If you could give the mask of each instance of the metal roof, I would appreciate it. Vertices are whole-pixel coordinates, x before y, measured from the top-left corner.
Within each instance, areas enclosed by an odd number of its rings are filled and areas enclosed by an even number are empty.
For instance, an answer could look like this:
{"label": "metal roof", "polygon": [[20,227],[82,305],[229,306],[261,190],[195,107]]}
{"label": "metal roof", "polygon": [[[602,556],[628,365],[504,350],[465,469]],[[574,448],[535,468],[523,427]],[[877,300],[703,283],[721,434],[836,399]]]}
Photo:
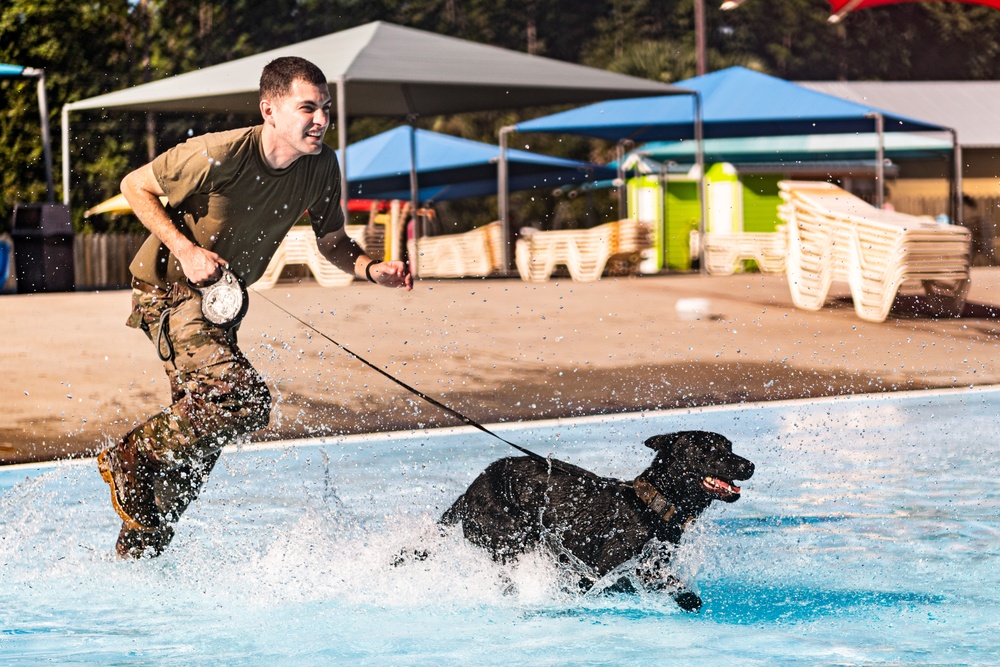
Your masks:
{"label": "metal roof", "polygon": [[921,81],[917,82],[798,82],[804,87],[851,101],[866,104],[956,129],[960,145],[967,148],[1000,148],[1000,81]]}

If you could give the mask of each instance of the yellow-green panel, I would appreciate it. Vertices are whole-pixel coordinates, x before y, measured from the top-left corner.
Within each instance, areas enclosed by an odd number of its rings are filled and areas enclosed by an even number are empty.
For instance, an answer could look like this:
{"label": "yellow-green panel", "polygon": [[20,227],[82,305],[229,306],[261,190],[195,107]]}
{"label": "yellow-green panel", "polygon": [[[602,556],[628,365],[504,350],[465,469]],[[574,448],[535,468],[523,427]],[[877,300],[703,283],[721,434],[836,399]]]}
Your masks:
{"label": "yellow-green panel", "polygon": [[765,174],[761,175],[742,175],[740,179],[743,186],[743,228],[745,232],[774,232],[779,221],[777,213],[781,200],[779,193],[778,182],[785,177],[780,174]]}
{"label": "yellow-green panel", "polygon": [[699,228],[700,208],[698,196],[698,183],[694,181],[673,181],[668,184],[665,208],[667,221],[666,230],[665,267],[674,270],[691,270],[690,241],[690,232]]}

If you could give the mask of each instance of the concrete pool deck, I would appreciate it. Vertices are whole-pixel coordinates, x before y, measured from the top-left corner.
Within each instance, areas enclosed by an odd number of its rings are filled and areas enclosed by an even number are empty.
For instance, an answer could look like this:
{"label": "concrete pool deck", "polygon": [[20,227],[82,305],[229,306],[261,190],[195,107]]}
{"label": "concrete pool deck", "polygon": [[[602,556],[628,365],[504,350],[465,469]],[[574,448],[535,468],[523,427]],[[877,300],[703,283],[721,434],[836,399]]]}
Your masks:
{"label": "concrete pool deck", "polygon": [[[755,401],[919,389],[1000,384],[1000,370],[995,363],[1000,345],[1000,267],[974,268],[968,302],[961,318],[934,319],[921,312],[917,300],[904,296],[884,324],[865,323],[854,314],[844,285],[836,285],[826,307],[818,313],[794,309],[784,277],[746,274],[729,277],[686,275],[607,279],[585,285],[561,278],[537,285],[514,279],[422,280],[411,293],[389,291],[359,282],[344,288],[322,288],[312,281],[279,283],[274,289],[251,295],[251,308],[240,332],[240,346],[267,378],[276,402],[270,425],[253,439],[264,440],[456,425],[455,419],[398,387],[293,320],[261,296],[272,299],[377,366],[471,418],[484,423]],[[0,423],[0,464],[91,454],[167,403],[168,386],[159,360],[144,335],[123,325],[129,309],[129,291],[0,296],[0,321],[5,322],[0,361],[2,416]],[[689,321],[678,311],[678,300],[708,299],[712,317]]]}

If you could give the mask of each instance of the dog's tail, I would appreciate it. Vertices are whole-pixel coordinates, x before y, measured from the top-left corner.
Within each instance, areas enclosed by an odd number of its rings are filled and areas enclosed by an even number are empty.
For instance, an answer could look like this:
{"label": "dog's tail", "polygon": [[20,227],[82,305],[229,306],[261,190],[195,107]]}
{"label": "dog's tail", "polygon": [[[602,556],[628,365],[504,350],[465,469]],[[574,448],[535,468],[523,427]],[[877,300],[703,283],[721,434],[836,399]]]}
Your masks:
{"label": "dog's tail", "polygon": [[462,520],[465,513],[466,506],[464,494],[456,500],[454,504],[443,513],[438,523],[447,526],[452,526],[457,524]]}

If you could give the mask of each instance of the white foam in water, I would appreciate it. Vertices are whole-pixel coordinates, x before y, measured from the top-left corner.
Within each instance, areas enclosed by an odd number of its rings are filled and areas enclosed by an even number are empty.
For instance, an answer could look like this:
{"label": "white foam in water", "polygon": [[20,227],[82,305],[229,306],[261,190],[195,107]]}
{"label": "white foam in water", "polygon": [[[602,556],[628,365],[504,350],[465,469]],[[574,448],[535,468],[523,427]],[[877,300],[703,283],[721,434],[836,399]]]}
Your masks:
{"label": "white foam in water", "polygon": [[590,664],[890,665],[917,664],[996,665],[1000,632],[1000,500],[999,390],[926,393],[627,415],[501,427],[506,438],[606,475],[632,479],[653,457],[641,442],[651,434],[688,429],[719,430],[758,466],[737,504],[716,503],[689,532],[673,559],[678,573],[702,595],[705,605],[700,615],[685,614],[665,595],[574,595],[559,585],[567,577],[542,552],[529,555],[514,566],[501,566],[462,539],[459,529],[440,529],[434,521],[490,461],[517,453],[480,432],[465,429],[253,447],[225,453],[200,499],[184,517],[172,547],[159,559],[125,563],[111,555],[118,524],[93,461],[0,468],[0,664],[313,665],[567,665]]}

